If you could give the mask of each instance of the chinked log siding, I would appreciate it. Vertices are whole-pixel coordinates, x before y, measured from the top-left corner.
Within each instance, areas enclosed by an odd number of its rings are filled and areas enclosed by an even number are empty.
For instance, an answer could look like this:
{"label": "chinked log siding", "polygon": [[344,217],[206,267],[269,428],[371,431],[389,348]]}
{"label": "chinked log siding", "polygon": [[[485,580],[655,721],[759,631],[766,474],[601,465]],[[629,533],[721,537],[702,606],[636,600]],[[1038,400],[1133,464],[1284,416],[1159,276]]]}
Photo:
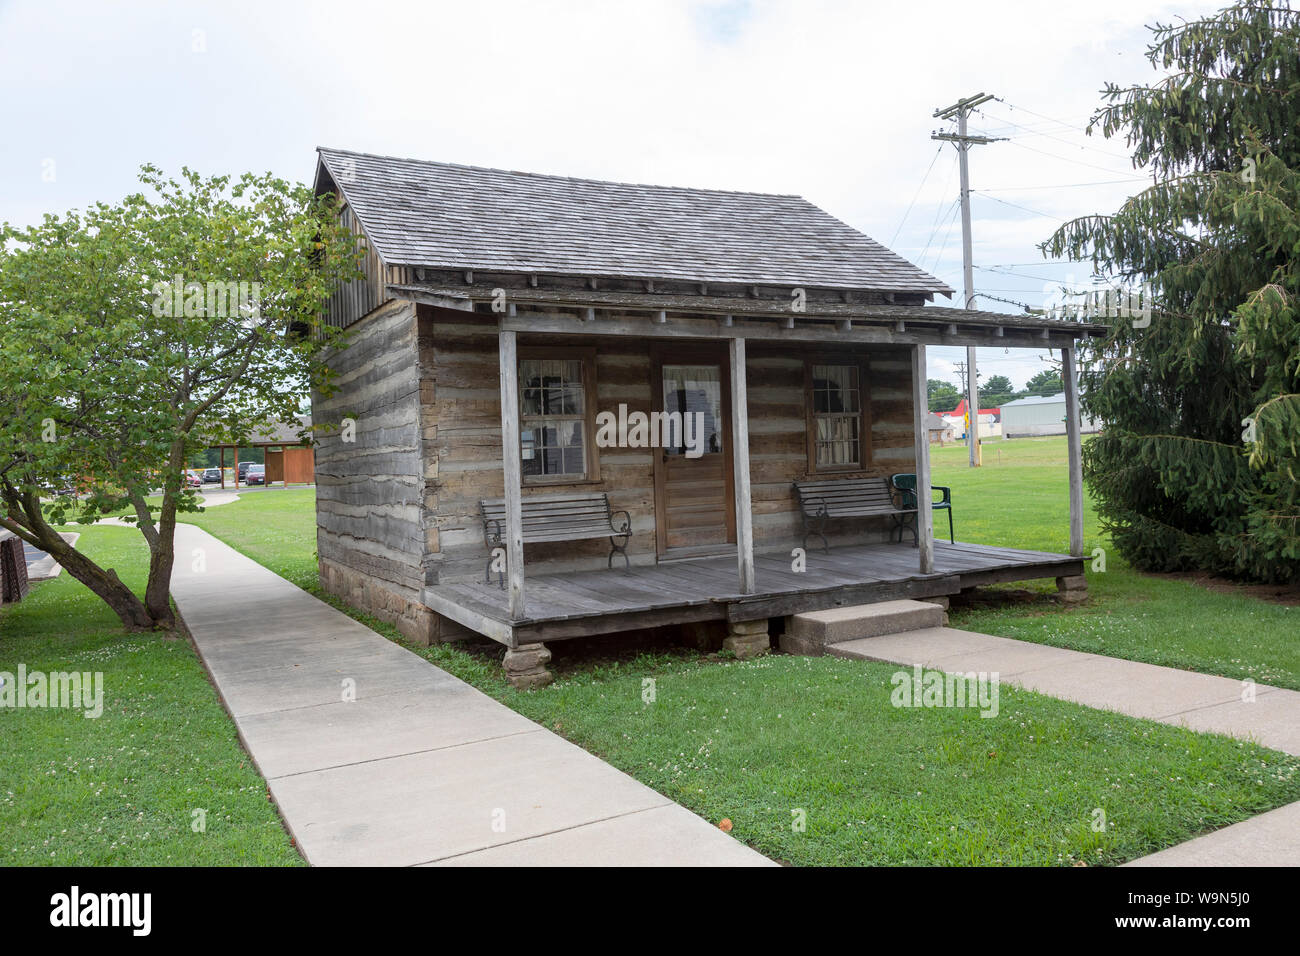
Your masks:
{"label": "chinked log siding", "polygon": [[[481,578],[487,554],[477,502],[503,495],[496,319],[489,315],[419,306],[422,428],[423,432],[428,580],[445,582]],[[790,482],[808,476],[804,361],[815,352],[752,344],[747,363],[755,547],[770,549],[795,544],[800,521]],[[878,346],[844,352],[867,365],[873,458],[869,468],[853,474],[886,474],[912,470],[913,456],[909,349]],[[599,480],[524,488],[524,495],[569,491],[604,491],[610,495],[611,508],[628,510],[634,532],[628,555],[635,565],[655,562],[654,449],[601,448]],[[520,347],[595,347],[596,410],[616,412],[621,403],[631,412],[652,410],[650,342],[643,339],[520,335]],[[527,545],[526,558],[529,574],[605,566],[606,541]],[[842,540],[887,539],[888,521],[865,519],[841,528]]]}
{"label": "chinked log siding", "polygon": [[[801,519],[791,489],[792,481],[809,477],[805,377],[805,362],[826,360],[824,351],[776,348],[751,342],[748,359],[751,495],[756,549],[796,543]],[[867,468],[836,475],[882,475],[911,470],[913,463],[910,351],[906,348],[871,347],[839,352],[845,362],[861,362],[868,368],[864,391],[870,403],[871,462]],[[888,521],[865,519],[841,527],[838,537],[844,541],[887,540]]]}
{"label": "chinked log siding", "polygon": [[408,635],[427,639],[428,612],[418,601],[422,587],[437,580],[429,577],[429,553],[438,543],[425,532],[433,524],[426,500],[426,449],[416,307],[410,302],[395,299],[349,329],[347,345],[328,357],[335,390],[329,395],[313,395],[313,415],[318,428],[315,461],[318,554],[324,587],[400,627]]}
{"label": "chinked log siding", "polygon": [[[432,559],[442,582],[482,577],[486,553],[478,500],[503,496],[503,487],[496,321],[493,316],[421,307],[421,327],[429,330],[421,342],[421,364],[430,378],[425,392],[433,398],[427,409],[431,423],[436,420],[436,439],[426,449],[430,479],[425,499],[436,499],[435,531],[439,547]],[[571,491],[606,491],[613,510],[627,510],[632,518],[633,539],[628,551],[631,562],[645,564],[654,562],[653,450],[602,448],[599,457],[599,479],[524,488],[524,496]],[[614,410],[622,402],[632,411],[651,411],[648,349],[638,341],[598,342],[595,357],[596,408]],[[525,556],[529,573],[604,566],[609,550],[608,541],[587,541],[526,545]],[[592,342],[544,336],[521,336],[520,348],[566,346],[590,349]]]}

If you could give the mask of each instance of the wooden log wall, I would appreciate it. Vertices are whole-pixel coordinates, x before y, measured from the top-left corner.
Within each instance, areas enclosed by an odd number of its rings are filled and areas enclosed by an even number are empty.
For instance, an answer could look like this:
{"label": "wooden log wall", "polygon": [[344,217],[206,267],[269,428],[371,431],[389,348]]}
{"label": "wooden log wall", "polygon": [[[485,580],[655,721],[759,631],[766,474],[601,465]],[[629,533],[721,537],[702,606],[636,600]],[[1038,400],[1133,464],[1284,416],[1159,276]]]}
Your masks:
{"label": "wooden log wall", "polygon": [[[808,467],[804,356],[788,348],[749,344],[749,429],[751,485],[755,548],[768,549],[800,542],[802,524],[791,487],[793,481],[823,476],[809,475]],[[867,469],[842,474],[846,476],[888,475],[913,469],[910,349],[880,346],[854,351],[836,351],[847,360],[862,359],[868,367],[868,390],[871,406],[872,461]],[[832,543],[887,539],[890,518],[853,520],[836,533],[828,535]]]}
{"label": "wooden log wall", "polygon": [[[421,365],[426,375],[423,386],[427,448],[425,505],[434,518],[429,530],[431,575],[441,581],[482,577],[486,553],[478,501],[503,496],[497,330],[494,316],[421,307]],[[600,481],[524,488],[524,495],[592,491],[608,492],[613,510],[626,509],[632,517],[633,539],[628,549],[631,562],[649,564],[655,562],[654,523],[653,450],[606,448],[599,449]],[[651,408],[650,361],[646,343],[630,340],[520,336],[520,346],[596,346],[597,409],[615,409],[621,403],[648,414]],[[604,540],[525,545],[525,561],[529,573],[605,566],[610,544]]]}
{"label": "wooden log wall", "polygon": [[[355,441],[347,442],[342,430],[319,430],[315,452],[319,557],[324,578],[328,564],[348,571],[348,590],[358,581],[373,582],[409,601],[417,601],[425,580],[424,448],[421,427],[421,389],[418,363],[416,307],[410,302],[395,299],[350,329],[348,346],[330,357],[337,388],[331,396],[313,395],[313,419],[316,424],[340,426],[349,417],[355,424]],[[375,599],[352,595],[353,603],[367,608]]]}
{"label": "wooden log wall", "polygon": [[[424,502],[426,577],[430,582],[481,578],[486,557],[478,499],[503,496],[496,320],[495,316],[420,306],[420,348],[422,428],[424,443]],[[790,484],[808,476],[803,357],[789,348],[751,343],[747,362],[754,541],[757,550],[792,547],[799,541],[801,524]],[[868,360],[873,461],[862,474],[885,475],[913,469],[910,352],[906,347],[873,346],[857,353]],[[524,496],[562,491],[605,491],[614,509],[626,509],[632,517],[633,538],[628,551],[634,564],[655,562],[653,449],[601,448],[599,482],[525,487]],[[617,337],[520,335],[519,346],[596,347],[596,409],[615,411],[621,402],[631,411],[651,412],[651,367],[649,341]],[[596,541],[526,545],[526,565],[530,574],[605,566],[609,543]],[[852,522],[830,538],[845,541],[886,540],[891,523],[886,517]],[[720,343],[719,356],[725,361],[725,343]]]}

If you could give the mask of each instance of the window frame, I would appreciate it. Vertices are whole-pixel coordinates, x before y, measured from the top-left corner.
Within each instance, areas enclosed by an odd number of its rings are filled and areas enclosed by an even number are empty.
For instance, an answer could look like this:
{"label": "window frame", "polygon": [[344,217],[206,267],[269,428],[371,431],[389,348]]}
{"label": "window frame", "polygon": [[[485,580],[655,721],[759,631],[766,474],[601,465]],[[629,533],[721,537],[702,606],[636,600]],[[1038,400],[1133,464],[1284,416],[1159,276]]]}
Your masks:
{"label": "window frame", "polygon": [[[861,356],[845,356],[841,354],[825,353],[804,356],[804,392],[807,470],[807,475],[846,475],[870,470],[873,465],[873,454],[871,428],[870,372],[868,358]],[[815,410],[813,368],[818,365],[849,367],[857,369],[859,404],[859,461],[846,465],[818,465],[816,456],[817,414]]]}
{"label": "window frame", "polygon": [[521,475],[521,485],[526,486],[556,486],[597,483],[601,481],[600,474],[599,451],[595,443],[596,395],[596,349],[592,347],[577,348],[542,346],[520,346],[517,351],[515,373],[518,384],[518,405],[516,411],[519,424],[521,464],[523,459],[523,433],[528,426],[525,422],[560,416],[525,416],[523,412],[524,390],[520,377],[522,363],[526,361],[580,361],[582,370],[583,410],[582,414],[585,461],[585,472],[581,475],[572,474],[552,475]]}

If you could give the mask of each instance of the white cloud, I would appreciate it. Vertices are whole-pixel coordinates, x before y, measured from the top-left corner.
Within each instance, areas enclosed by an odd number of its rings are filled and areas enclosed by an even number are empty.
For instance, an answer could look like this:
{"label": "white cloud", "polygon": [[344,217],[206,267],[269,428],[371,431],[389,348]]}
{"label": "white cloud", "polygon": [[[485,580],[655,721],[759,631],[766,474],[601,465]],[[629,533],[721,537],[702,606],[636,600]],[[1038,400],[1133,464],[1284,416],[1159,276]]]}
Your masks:
{"label": "white cloud", "polygon": [[[475,2],[252,2],[81,4],[55,0],[16,0],[0,7],[0,122],[7,133],[0,155],[0,217],[15,222],[126,193],[143,161],[215,171],[267,170],[306,181],[318,144],[474,164],[620,180],[799,193],[883,242],[892,238],[938,149],[931,112],[973,92],[999,95],[971,125],[1014,139],[974,149],[970,173],[975,194],[974,257],[984,266],[1036,261],[1036,247],[1064,217],[1114,208],[1135,184],[1057,187],[1131,177],[1122,145],[1087,138],[1043,116],[1081,125],[1097,105],[1102,83],[1149,80],[1144,24],[1214,10],[1219,0],[1100,0],[1076,6],[1023,1],[880,4],[812,2]],[[951,147],[944,147],[895,244],[901,253],[926,261],[948,284],[961,288],[959,226],[932,236],[932,225],[957,196]],[[997,284],[1039,304],[1044,282],[1005,277]],[[57,160],[57,180],[42,180],[43,161]]]}

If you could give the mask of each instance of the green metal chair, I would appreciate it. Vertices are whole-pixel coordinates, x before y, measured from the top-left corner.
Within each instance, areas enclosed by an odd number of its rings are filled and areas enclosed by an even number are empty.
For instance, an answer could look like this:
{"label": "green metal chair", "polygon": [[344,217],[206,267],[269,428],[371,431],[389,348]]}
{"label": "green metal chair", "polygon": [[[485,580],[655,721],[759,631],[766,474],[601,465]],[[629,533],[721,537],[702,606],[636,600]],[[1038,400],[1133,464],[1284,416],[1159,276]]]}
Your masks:
{"label": "green metal chair", "polygon": [[[891,486],[901,494],[903,508],[918,508],[916,493],[916,475],[911,473],[899,473],[891,476],[890,480]],[[932,486],[932,491],[942,492],[942,499],[932,503],[932,510],[947,510],[950,529],[950,542],[955,544],[955,537],[953,529],[953,517],[950,486]]]}

